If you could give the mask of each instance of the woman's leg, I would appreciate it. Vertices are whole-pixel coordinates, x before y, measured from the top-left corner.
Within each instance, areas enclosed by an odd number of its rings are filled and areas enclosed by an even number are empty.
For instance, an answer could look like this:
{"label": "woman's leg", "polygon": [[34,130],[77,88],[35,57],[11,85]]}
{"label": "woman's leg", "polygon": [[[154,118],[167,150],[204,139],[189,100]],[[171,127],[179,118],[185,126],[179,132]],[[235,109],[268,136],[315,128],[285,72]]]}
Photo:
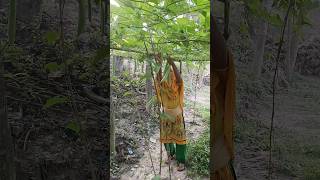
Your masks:
{"label": "woman's leg", "polygon": [[186,144],[177,144],[176,147],[176,158],[179,165],[178,167],[178,171],[181,171],[185,169],[186,155]]}
{"label": "woman's leg", "polygon": [[168,154],[171,154],[169,155],[174,156],[176,152],[176,149],[173,143],[164,143],[165,148]]}
{"label": "woman's leg", "polygon": [[168,158],[165,162],[167,164],[169,164],[170,161],[175,159],[175,157],[174,157],[176,153],[176,149],[173,143],[165,143],[164,145],[167,152]]}

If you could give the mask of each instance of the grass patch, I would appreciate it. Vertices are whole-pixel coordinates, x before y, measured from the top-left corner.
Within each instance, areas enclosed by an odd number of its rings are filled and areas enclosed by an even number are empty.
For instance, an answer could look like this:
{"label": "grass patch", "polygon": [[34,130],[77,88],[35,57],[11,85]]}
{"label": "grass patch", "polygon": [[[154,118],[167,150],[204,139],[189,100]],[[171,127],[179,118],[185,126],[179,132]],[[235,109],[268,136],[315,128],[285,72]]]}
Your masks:
{"label": "grass patch", "polygon": [[320,178],[320,171],[319,162],[316,162],[313,166],[307,167],[306,166],[303,170],[303,173],[304,179],[309,180],[319,180]]}
{"label": "grass patch", "polygon": [[[204,106],[204,105],[200,103],[196,103],[195,108],[194,106],[194,102],[192,101],[187,100],[186,102],[185,100],[185,107],[188,108],[192,109],[194,108],[196,112],[196,116],[200,116],[208,126],[210,123],[210,107]],[[190,117],[193,118],[193,117],[194,116]]]}
{"label": "grass patch", "polygon": [[188,164],[187,165],[189,170],[188,173],[189,176],[208,176],[209,174],[209,160],[210,146],[209,138],[210,134],[209,133],[209,129],[207,129],[197,140],[190,143],[187,150],[187,159]]}
{"label": "grass patch", "polygon": [[269,141],[268,138],[269,137],[268,132],[266,127],[265,127],[257,121],[256,120],[246,119],[245,121],[241,122],[236,122],[235,129],[235,142],[237,143],[241,143],[245,142],[246,143],[252,143],[256,145],[259,149],[264,150],[268,150]]}
{"label": "grass patch", "polygon": [[281,152],[279,153],[275,153],[276,158],[280,160],[280,164],[279,167],[282,173],[290,175],[296,176],[302,179],[311,180],[320,179],[320,144],[313,144],[309,143],[314,141],[308,137],[302,135],[298,136],[292,132],[288,132],[284,130],[278,130],[277,136],[282,138],[276,143],[274,148],[275,152]]}
{"label": "grass patch", "polygon": [[194,178],[192,179],[196,179],[200,177],[208,177],[209,175],[209,168],[210,140],[210,133],[209,128],[210,116],[210,112],[209,107],[207,107],[203,106],[198,103],[195,108],[196,112],[206,123],[206,128],[204,132],[202,133],[198,139],[193,141],[189,143],[187,150],[187,156],[188,176],[190,176]]}
{"label": "grass patch", "polygon": [[[313,180],[320,179],[320,144],[314,144],[308,142],[315,142],[308,137],[302,135],[298,135],[294,132],[283,129],[275,129],[275,143],[273,146],[273,158],[276,163],[276,168],[280,173],[299,178],[300,179]],[[259,121],[247,119],[247,120],[240,122],[236,122],[236,135],[235,139],[236,143],[240,143],[255,144],[260,150],[265,151],[269,151],[269,129],[265,126],[259,123]]]}

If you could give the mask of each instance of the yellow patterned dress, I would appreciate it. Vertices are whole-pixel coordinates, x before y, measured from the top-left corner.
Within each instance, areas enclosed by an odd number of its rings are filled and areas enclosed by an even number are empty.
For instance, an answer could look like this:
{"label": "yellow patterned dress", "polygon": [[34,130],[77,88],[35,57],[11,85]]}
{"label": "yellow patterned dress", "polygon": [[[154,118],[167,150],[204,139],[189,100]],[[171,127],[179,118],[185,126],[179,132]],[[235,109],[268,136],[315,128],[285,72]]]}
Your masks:
{"label": "yellow patterned dress", "polygon": [[167,143],[186,144],[186,136],[184,124],[183,111],[184,86],[182,81],[180,84],[177,83],[175,75],[173,71],[171,70],[169,78],[169,81],[157,81],[157,86],[158,98],[162,104],[164,108],[164,112],[170,116],[162,116],[160,124],[161,124],[161,130],[160,139],[161,143]]}
{"label": "yellow patterned dress", "polygon": [[165,116],[161,116],[160,121],[160,142],[163,143],[169,156],[169,154],[173,157],[175,156],[178,163],[185,163],[186,157],[186,147],[187,141],[186,136],[184,119],[183,114],[183,107],[184,89],[183,80],[178,84],[175,74],[171,68],[169,76],[168,81],[161,81],[157,78],[157,82],[156,84],[158,100],[160,101],[163,106],[163,109],[166,115]]}
{"label": "yellow patterned dress", "polygon": [[[213,97],[211,97],[211,106],[212,111],[211,115],[211,119],[213,135],[212,139],[214,145],[218,141],[218,137],[222,137],[225,151],[226,158],[222,158],[224,162],[221,163],[226,165],[217,169],[215,167],[212,175],[210,175],[211,179],[218,180],[235,180],[235,175],[233,169],[230,163],[230,161],[234,159],[234,141],[233,137],[235,108],[235,72],[232,55],[228,51],[228,60],[229,64],[227,70],[213,70],[213,77],[212,81],[213,89]],[[213,156],[219,157],[220,154]],[[215,166],[214,163],[214,158],[213,161],[213,166]],[[212,147],[215,148],[221,148],[219,147]]]}

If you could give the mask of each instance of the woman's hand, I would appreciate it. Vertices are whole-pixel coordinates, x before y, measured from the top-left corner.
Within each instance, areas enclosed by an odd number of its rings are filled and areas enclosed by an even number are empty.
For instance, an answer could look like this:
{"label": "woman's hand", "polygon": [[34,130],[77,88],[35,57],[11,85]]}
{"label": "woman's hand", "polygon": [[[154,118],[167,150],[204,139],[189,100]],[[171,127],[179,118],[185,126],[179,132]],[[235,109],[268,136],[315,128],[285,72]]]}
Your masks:
{"label": "woman's hand", "polygon": [[157,63],[162,64],[162,62],[161,53],[159,53],[155,55],[155,59]]}

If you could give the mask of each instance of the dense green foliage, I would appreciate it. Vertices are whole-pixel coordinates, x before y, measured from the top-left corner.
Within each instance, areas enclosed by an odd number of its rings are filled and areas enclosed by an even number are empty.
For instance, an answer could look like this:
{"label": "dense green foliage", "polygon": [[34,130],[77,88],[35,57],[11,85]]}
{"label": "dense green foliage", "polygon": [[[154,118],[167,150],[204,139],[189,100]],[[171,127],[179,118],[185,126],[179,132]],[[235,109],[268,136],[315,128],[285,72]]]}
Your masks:
{"label": "dense green foliage", "polygon": [[243,0],[244,4],[248,7],[250,13],[259,17],[273,25],[278,27],[283,25],[284,19],[283,14],[288,8],[290,2],[292,2],[292,8],[293,10],[289,13],[296,19],[295,22],[295,29],[298,29],[304,25],[311,25],[311,21],[309,19],[308,15],[310,11],[311,10],[316,8],[320,5],[318,1],[310,0],[274,0],[272,3],[272,11],[263,4],[262,0]]}
{"label": "dense green foliage", "polygon": [[120,0],[118,2],[120,6],[112,6],[111,15],[111,47],[114,49],[118,49],[132,51],[137,51],[145,54],[147,49],[148,53],[160,52],[164,55],[170,55],[176,59],[184,61],[197,60],[209,60],[210,11],[208,0],[195,0],[173,1],[169,0],[165,1],[155,0],[146,1],[132,0]]}

